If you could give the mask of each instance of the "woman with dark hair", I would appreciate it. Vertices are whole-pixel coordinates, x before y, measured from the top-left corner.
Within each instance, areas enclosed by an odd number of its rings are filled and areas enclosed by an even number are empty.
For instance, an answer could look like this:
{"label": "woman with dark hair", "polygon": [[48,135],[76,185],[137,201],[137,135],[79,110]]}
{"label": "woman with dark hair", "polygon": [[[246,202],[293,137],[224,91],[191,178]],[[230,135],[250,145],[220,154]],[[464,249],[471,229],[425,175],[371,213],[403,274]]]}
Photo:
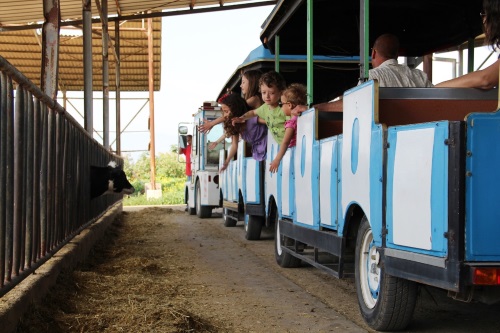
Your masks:
{"label": "woman with dark hair", "polygon": [[227,137],[231,136],[232,140],[228,155],[219,171],[224,171],[236,154],[238,146],[238,142],[240,137],[244,140],[252,145],[252,157],[258,161],[264,161],[266,157],[267,139],[267,126],[257,122],[257,116],[243,123],[238,123],[232,124],[233,118],[242,116],[244,114],[250,109],[244,98],[236,94],[229,94],[219,101],[222,109],[224,120],[224,130]]}
{"label": "woman with dark hair", "polygon": [[[258,70],[248,70],[242,74],[240,87],[242,96],[245,100],[250,108],[251,109],[256,109],[261,106],[263,102],[259,88],[259,80],[262,74],[262,72]],[[224,121],[223,117],[220,117],[212,121],[206,121],[199,126],[199,131],[205,133],[209,131],[214,126]],[[221,142],[224,138],[223,137],[218,140],[212,144],[214,146],[208,148],[212,149],[216,146],[217,143]],[[224,98],[225,94],[222,98],[220,99]],[[231,93],[230,91],[227,93]]]}
{"label": "woman with dark hair", "polygon": [[[435,86],[436,87],[462,87],[471,88],[490,89],[499,85],[499,65],[500,59],[497,59],[497,61],[485,69],[476,71],[451,80],[445,81]],[[483,0],[483,12],[480,13],[483,23],[483,27],[486,38],[485,42],[492,46],[494,50],[500,50],[500,0]]]}

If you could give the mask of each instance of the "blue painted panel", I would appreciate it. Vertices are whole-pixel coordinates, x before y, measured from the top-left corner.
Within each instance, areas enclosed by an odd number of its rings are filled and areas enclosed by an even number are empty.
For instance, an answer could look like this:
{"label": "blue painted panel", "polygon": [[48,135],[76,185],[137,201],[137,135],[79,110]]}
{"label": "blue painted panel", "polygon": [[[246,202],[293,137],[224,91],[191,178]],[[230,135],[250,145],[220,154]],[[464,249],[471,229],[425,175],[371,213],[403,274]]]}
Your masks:
{"label": "blue painted panel", "polygon": [[500,112],[482,114],[471,114],[467,119],[467,146],[466,171],[466,237],[466,261],[500,261],[500,203]]}
{"label": "blue painted panel", "polygon": [[[282,216],[282,204],[281,206],[282,198],[282,164],[280,161],[277,172],[272,175],[276,177],[277,185],[277,200],[278,204],[279,216]],[[272,162],[279,151],[280,149],[281,143],[279,143],[276,148],[276,152],[272,151],[271,162]]]}
{"label": "blue painted panel", "polygon": [[256,200],[255,203],[261,203],[260,197],[261,185],[261,180],[260,182],[261,177],[265,177],[261,173],[262,168],[261,167],[264,162],[260,162],[256,161],[256,167],[254,176],[255,188],[255,196]]}
{"label": "blue painted panel", "polygon": [[[281,208],[283,206],[279,204],[280,210],[280,216],[283,217],[291,218],[292,220],[296,218],[295,213],[295,190],[294,171],[294,167],[295,147],[290,147],[292,148],[288,148],[287,154],[289,154],[290,158],[289,173],[284,173],[282,168],[283,162],[283,158],[280,164],[277,174],[278,174],[278,199],[280,203],[285,199],[283,199],[283,190],[288,190],[288,200],[289,214],[285,214]],[[289,189],[283,188],[283,177],[288,177],[288,183]]]}
{"label": "blue painted panel", "polygon": [[[239,167],[238,174],[241,180],[241,191],[244,203],[248,203],[247,184],[247,158],[244,157],[244,154],[241,153],[239,157],[240,160],[238,162]],[[234,180],[238,183],[238,177]]]}
{"label": "blue painted panel", "polygon": [[[425,254],[444,258],[447,254],[447,240],[443,235],[448,229],[448,147],[444,142],[449,136],[449,121],[441,121],[443,122],[430,123],[393,127],[388,129],[387,169],[387,185],[386,196],[387,200],[386,209],[386,223],[388,231],[387,238],[387,247],[405,250],[412,252]],[[394,244],[394,207],[393,203],[394,197],[394,189],[396,185],[394,180],[395,170],[396,149],[398,145],[397,137],[398,133],[420,130],[423,129],[432,129],[434,134],[431,156],[430,177],[430,236],[431,248],[427,249]],[[420,237],[416,234],[414,238]]]}
{"label": "blue painted panel", "polygon": [[376,124],[372,124],[371,140],[370,159],[370,198],[371,219],[370,222],[373,234],[373,241],[378,246],[382,246],[382,225],[383,195],[383,162],[384,158],[383,156],[384,152],[383,147],[383,129],[382,125]]}
{"label": "blue painted panel", "polygon": [[295,220],[296,218],[295,195],[296,197],[295,184],[295,173],[294,162],[296,146],[291,148],[289,148],[291,156],[290,169],[290,176],[291,178],[289,184],[290,188],[289,203],[290,210],[292,213],[292,219]]}
{"label": "blue painted panel", "polygon": [[342,208],[342,163],[340,163],[342,157],[343,149],[343,135],[338,135],[337,152],[338,159],[337,166],[337,205],[338,209],[337,210],[338,232],[339,236],[343,236],[345,227],[345,221],[344,219],[345,213]]}
{"label": "blue painted panel", "polygon": [[315,229],[319,229],[320,216],[319,195],[320,160],[320,154],[319,149],[320,145],[318,140],[314,139],[313,142],[312,163],[311,182],[313,198],[312,199],[313,221],[313,225]]}
{"label": "blue painted panel", "polygon": [[359,129],[359,119],[355,117],[352,127],[352,138],[351,148],[352,146],[351,153],[351,170],[353,174],[356,174],[357,169],[358,165],[359,151],[359,134],[360,136]]}

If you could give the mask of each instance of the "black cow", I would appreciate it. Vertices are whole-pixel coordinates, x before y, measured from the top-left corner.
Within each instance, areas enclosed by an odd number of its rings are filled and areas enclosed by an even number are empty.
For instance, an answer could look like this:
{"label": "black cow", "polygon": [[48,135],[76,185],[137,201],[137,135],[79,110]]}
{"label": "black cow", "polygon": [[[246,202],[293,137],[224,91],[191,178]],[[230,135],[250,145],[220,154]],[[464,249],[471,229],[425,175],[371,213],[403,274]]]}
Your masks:
{"label": "black cow", "polygon": [[135,189],[129,182],[123,170],[112,161],[108,165],[107,167],[101,167],[91,166],[90,174],[91,188],[91,200],[104,194],[118,193],[129,194],[133,193]]}

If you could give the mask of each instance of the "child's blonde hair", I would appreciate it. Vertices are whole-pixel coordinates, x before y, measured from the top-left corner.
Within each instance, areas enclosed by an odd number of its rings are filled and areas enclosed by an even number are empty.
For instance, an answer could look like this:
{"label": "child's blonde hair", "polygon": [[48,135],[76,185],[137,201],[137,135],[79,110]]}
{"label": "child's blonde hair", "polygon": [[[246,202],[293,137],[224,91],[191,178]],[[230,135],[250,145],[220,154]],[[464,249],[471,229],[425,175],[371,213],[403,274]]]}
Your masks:
{"label": "child's blonde hair", "polygon": [[293,106],[301,105],[307,105],[307,89],[305,85],[298,83],[295,83],[291,84],[284,90],[282,95],[286,98],[288,103],[289,101]]}

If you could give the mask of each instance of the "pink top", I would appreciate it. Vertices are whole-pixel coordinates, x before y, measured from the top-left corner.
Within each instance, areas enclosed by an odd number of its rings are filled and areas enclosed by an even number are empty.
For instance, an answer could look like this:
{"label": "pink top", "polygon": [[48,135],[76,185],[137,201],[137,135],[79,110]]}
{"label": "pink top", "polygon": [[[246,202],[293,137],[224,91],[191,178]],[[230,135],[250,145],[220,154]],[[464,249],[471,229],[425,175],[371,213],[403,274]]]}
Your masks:
{"label": "pink top", "polygon": [[295,131],[294,132],[293,136],[290,142],[288,147],[292,147],[296,146],[296,137],[297,121],[298,117],[297,116],[293,116],[290,120],[285,121],[285,129],[290,128],[291,128]]}

